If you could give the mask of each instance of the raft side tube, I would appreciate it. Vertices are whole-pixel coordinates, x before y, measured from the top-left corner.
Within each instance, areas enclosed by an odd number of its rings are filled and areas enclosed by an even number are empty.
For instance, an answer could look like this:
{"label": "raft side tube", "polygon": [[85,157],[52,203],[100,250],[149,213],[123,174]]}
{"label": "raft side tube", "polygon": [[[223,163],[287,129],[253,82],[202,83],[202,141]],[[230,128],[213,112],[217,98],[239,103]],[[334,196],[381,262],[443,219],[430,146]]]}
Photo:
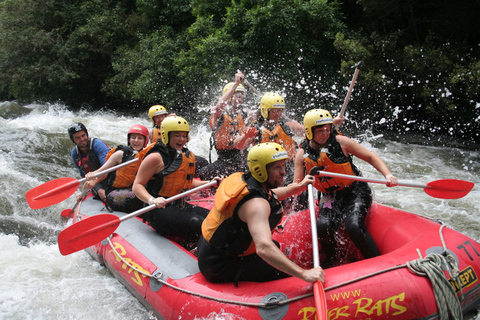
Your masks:
{"label": "raft side tube", "polygon": [[[148,260],[158,267],[159,271],[170,279],[181,279],[190,276],[199,272],[198,264],[196,258],[185,250],[180,250],[178,245],[160,234],[148,225],[142,222],[139,218],[124,220],[119,226],[114,233],[120,235],[128,243],[142,254]],[[89,198],[84,201],[83,214],[90,216],[103,214],[93,202],[93,198]],[[128,214],[115,211],[112,214],[120,218]],[[99,262],[98,255],[92,257]]]}

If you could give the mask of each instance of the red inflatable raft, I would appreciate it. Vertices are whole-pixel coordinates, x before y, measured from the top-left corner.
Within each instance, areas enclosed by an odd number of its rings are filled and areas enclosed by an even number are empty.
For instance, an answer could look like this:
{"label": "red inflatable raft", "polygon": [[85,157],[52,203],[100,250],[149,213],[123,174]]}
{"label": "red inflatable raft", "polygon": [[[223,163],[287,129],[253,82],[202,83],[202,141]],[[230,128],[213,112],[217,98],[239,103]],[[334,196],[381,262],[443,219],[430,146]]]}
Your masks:
{"label": "red inflatable raft", "polygon": [[[329,319],[442,319],[450,316],[454,318],[476,313],[480,302],[480,246],[476,241],[437,222],[411,213],[374,203],[367,218],[367,227],[379,247],[382,256],[370,259],[363,259],[326,269],[326,280],[324,284]],[[242,282],[236,287],[232,284],[215,284],[207,282],[199,272],[195,255],[174,241],[160,235],[138,218],[124,220],[109,238],[87,249],[91,256],[109,269],[115,277],[159,319],[294,319],[298,320],[315,319],[315,304],[311,284],[293,277],[265,283]],[[281,248],[292,260],[305,267],[312,267],[312,251],[309,210],[286,215],[273,237],[281,243]],[[103,213],[101,202],[88,197],[76,208],[74,221]],[[196,202],[205,207],[211,207],[211,201]],[[349,249],[351,258],[359,254]],[[120,218],[125,213],[113,212]]]}

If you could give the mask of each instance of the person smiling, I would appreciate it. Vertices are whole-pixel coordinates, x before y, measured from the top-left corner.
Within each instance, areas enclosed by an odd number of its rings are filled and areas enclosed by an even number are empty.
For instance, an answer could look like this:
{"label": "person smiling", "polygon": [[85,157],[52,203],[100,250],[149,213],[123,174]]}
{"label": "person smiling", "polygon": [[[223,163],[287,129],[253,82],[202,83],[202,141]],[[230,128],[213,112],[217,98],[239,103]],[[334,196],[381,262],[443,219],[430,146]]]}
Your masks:
{"label": "person smiling", "polygon": [[[340,225],[344,222],[348,234],[365,259],[380,255],[379,251],[373,239],[365,227],[365,219],[372,202],[372,191],[366,182],[356,181],[349,179],[345,179],[316,176],[313,185],[323,196],[320,201],[320,210],[317,222],[318,237],[327,259],[322,263],[325,267],[332,266],[338,263],[336,233]],[[296,155],[294,181],[300,181],[315,167],[325,171],[357,176],[362,174],[353,163],[351,156],[355,156],[369,163],[384,176],[389,187],[395,186],[398,182],[382,159],[353,140],[340,134],[333,126],[334,120],[329,111],[321,109],[315,109],[307,112],[304,117],[303,123],[305,131],[306,139],[302,141]]]}
{"label": "person smiling", "polygon": [[155,105],[151,107],[150,106],[148,113],[149,117],[153,124],[153,127],[149,133],[150,135],[150,139],[152,143],[156,143],[157,141],[161,141],[161,135],[160,130],[161,124],[163,121],[168,115],[167,116],[167,111],[165,107],[161,105]]}
{"label": "person smiling", "polygon": [[[85,177],[86,174],[97,169],[106,163],[106,157],[110,149],[108,145],[102,140],[94,138],[89,138],[88,130],[83,123],[78,122],[70,125],[67,131],[71,140],[76,145],[71,152],[71,157],[75,165],[79,171],[81,177]],[[92,191],[96,199],[101,199],[105,204],[105,188],[101,182],[96,184]]]}
{"label": "person smiling", "polygon": [[178,194],[188,189],[200,186],[210,182],[194,179],[195,167],[195,155],[185,147],[189,139],[190,126],[184,118],[177,116],[170,116],[163,120],[161,127],[161,135],[162,143],[156,143],[146,155],[141,163],[132,188],[138,198],[149,205],[155,204],[157,208],[144,214],[144,219],[158,232],[164,235],[180,237],[190,241],[197,241],[201,232],[201,225],[208,212],[205,208],[189,205],[183,198],[167,204],[167,198]]}
{"label": "person smiling", "polygon": [[139,161],[118,169],[106,175],[95,177],[98,172],[103,171],[125,162],[132,160],[136,158],[141,159],[151,146],[147,147],[149,140],[149,134],[148,130],[145,126],[137,124],[130,127],[127,134],[127,147],[121,145],[109,151],[106,158],[107,160],[103,166],[96,170],[86,174],[86,181],[82,188],[83,190],[88,189],[92,189],[97,184],[103,181],[106,189],[106,204],[108,209],[130,213],[143,207],[143,202],[136,197],[131,188],[136,174],[139,167]]}
{"label": "person smiling", "polygon": [[239,281],[249,281],[264,282],[294,276],[308,282],[325,281],[325,273],[321,267],[309,269],[304,269],[289,259],[279,248],[279,244],[272,239],[272,232],[283,217],[283,209],[280,201],[307,189],[307,185],[313,181],[313,177],[308,175],[300,182],[284,186],[285,166],[288,155],[287,151],[277,143],[268,142],[256,145],[249,150],[247,161],[250,172],[246,173],[234,173],[222,181],[215,196],[215,204],[202,225],[202,234],[198,246],[198,263],[200,271],[209,281],[217,283],[232,282],[237,286]]}

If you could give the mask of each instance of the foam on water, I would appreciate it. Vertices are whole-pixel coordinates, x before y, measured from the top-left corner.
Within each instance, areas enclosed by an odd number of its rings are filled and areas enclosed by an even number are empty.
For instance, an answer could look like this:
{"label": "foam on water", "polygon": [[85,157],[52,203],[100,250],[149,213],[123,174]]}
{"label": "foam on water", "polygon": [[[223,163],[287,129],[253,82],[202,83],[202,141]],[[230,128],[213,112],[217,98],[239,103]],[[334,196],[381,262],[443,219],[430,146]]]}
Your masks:
{"label": "foam on water", "polygon": [[152,317],[143,307],[108,271],[90,258],[85,252],[81,252],[67,256],[60,255],[56,244],[33,243],[28,246],[19,245],[19,240],[17,236],[0,234],[0,251],[2,255],[0,262],[0,318],[5,319],[147,319]]}

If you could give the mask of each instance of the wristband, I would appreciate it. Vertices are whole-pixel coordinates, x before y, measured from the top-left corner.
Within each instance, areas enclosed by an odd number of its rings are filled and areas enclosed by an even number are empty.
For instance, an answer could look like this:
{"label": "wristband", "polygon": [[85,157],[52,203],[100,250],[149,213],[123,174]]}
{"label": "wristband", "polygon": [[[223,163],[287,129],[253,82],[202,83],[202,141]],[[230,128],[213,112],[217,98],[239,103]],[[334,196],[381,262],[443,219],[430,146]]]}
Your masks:
{"label": "wristband", "polygon": [[155,197],[151,197],[148,201],[148,204],[151,205],[152,204],[151,201],[155,199]]}
{"label": "wristband", "polygon": [[384,177],[387,179],[390,177],[393,177],[393,174],[388,174]]}

